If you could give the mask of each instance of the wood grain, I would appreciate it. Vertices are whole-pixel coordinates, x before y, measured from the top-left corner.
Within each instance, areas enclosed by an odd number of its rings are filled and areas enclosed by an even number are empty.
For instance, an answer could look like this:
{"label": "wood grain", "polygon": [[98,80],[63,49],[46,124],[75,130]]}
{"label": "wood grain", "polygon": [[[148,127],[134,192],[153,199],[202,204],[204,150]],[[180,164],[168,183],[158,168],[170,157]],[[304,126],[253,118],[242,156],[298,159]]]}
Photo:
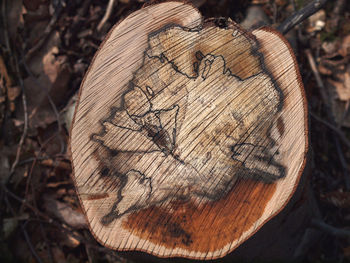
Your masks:
{"label": "wood grain", "polygon": [[269,219],[285,206],[295,189],[304,166],[307,149],[307,131],[306,108],[302,85],[294,56],[282,36],[269,29],[261,29],[251,33],[245,32],[232,22],[218,23],[215,19],[203,24],[197,9],[175,1],[147,7],[131,15],[113,29],[95,57],[81,87],[80,97],[71,131],[71,146],[75,185],[92,232],[103,245],[120,250],[141,250],[160,256],[179,256],[202,259],[210,259],[224,256],[254,233]]}

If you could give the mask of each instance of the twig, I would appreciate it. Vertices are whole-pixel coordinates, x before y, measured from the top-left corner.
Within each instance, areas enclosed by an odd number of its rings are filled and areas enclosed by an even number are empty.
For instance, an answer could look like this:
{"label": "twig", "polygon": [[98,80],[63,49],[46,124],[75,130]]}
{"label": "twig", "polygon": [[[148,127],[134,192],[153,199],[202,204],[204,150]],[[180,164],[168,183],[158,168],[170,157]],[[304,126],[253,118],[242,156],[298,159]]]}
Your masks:
{"label": "twig", "polygon": [[[27,177],[25,188],[24,195],[25,200],[28,200],[27,195],[28,197],[29,187],[30,183],[31,185],[32,180],[31,180],[32,178],[33,170],[37,161],[37,159],[35,159],[32,163],[29,173]],[[20,210],[21,212],[24,208],[24,204],[23,202],[20,208]]]}
{"label": "twig", "polygon": [[[25,197],[27,197],[29,189],[29,185],[31,182],[31,180],[34,169],[35,166],[40,157],[40,156],[43,151],[43,149],[56,135],[54,134],[46,140],[44,144],[40,146],[40,149],[38,155],[33,159],[32,164],[27,177],[25,189],[25,195],[24,193],[25,201],[27,198]],[[51,166],[54,167],[58,167],[59,163],[60,162],[56,162],[56,163],[52,160]],[[50,162],[45,162],[47,163],[43,163],[43,165],[49,166]],[[20,209],[21,212],[23,208],[23,203]],[[68,170],[71,170],[70,166],[68,163],[67,166],[69,166],[70,169]],[[45,161],[44,159],[43,161]],[[64,165],[63,163],[62,165]],[[65,168],[67,168],[66,166]]]}
{"label": "twig", "polygon": [[315,13],[323,7],[323,5],[328,1],[326,0],[315,0],[309,4],[302,9],[297,12],[290,17],[288,18],[281,24],[277,27],[277,30],[283,34],[285,34],[289,31],[294,27],[299,24],[307,18]]}
{"label": "twig", "polygon": [[[311,116],[318,121],[330,128],[349,149],[350,147],[350,142],[340,128],[336,126],[334,119],[335,119],[331,109],[331,102],[328,95],[325,87],[319,72],[317,68],[316,63],[309,49],[305,51],[305,52],[309,62],[312,71],[314,75],[319,88],[322,99],[325,105],[326,113],[330,123],[320,118],[314,114],[310,113]],[[349,177],[348,166],[345,159],[343,151],[339,144],[339,140],[336,136],[334,139],[339,160],[343,170],[343,176],[345,184],[345,187],[348,191],[350,188],[350,182]]]}
{"label": "twig", "polygon": [[320,89],[320,93],[323,100],[327,107],[328,107],[329,103],[329,97],[327,94],[326,89],[323,82],[319,72],[317,68],[316,63],[314,59],[310,50],[308,48],[306,51],[305,49],[305,53],[309,62],[311,69],[315,77],[317,84],[318,85]]}
{"label": "twig", "polygon": [[53,30],[54,27],[60,15],[63,10],[63,6],[59,5],[56,9],[56,11],[53,15],[49,23],[46,27],[43,34],[40,38],[38,42],[29,50],[25,56],[25,60],[27,61],[41,48],[48,38]]}
{"label": "twig", "polygon": [[350,189],[350,181],[348,169],[348,165],[346,161],[342,150],[340,145],[338,137],[335,137],[335,140],[336,148],[339,158],[339,160],[343,170],[345,186],[346,191],[349,191]]}
{"label": "twig", "polygon": [[[113,256],[119,260],[122,260],[123,258],[119,256],[107,248],[99,246],[89,241],[78,233],[75,233],[73,229],[69,226],[62,223],[58,223],[58,222],[36,208],[28,203],[26,200],[20,197],[13,193],[8,189],[7,189],[5,185],[1,184],[0,187],[2,188],[3,192],[9,196],[19,202],[23,204],[28,208],[35,214],[42,219],[36,219],[34,218],[29,220],[41,222],[50,224],[58,228],[65,233],[70,235],[76,239],[80,242],[85,244],[87,247],[95,249],[100,252],[101,252],[112,255]],[[5,196],[7,199],[6,195]]]}
{"label": "twig", "polygon": [[313,226],[327,233],[336,237],[343,238],[349,238],[350,236],[350,232],[349,230],[341,229],[334,227],[320,220],[314,219],[312,219],[311,224]]}
{"label": "twig", "polygon": [[10,175],[8,179],[11,177],[14,172],[19,161],[20,156],[24,142],[25,139],[27,134],[28,125],[28,121],[27,102],[26,95],[22,78],[20,75],[20,72],[17,57],[15,54],[15,60],[16,72],[21,89],[22,95],[22,100],[24,115],[24,126],[22,135],[17,149],[15,161],[13,163],[10,170]]}
{"label": "twig", "polygon": [[113,257],[117,260],[121,262],[126,262],[124,258],[120,256],[110,249],[96,245],[95,245],[90,242],[84,241],[84,240],[82,241],[88,249],[92,248],[101,253],[108,254],[112,257]]}
{"label": "twig", "polygon": [[38,42],[27,52],[25,58],[27,61],[32,58],[32,57],[43,45],[46,41],[49,35],[50,35],[57,20],[57,16],[53,16],[45,29],[43,34],[40,38]]}
{"label": "twig", "polygon": [[[315,239],[315,234],[316,230],[311,228],[307,228],[304,233],[300,241],[294,251],[293,258],[294,259],[302,259],[304,255],[306,255],[310,247],[310,243],[312,244]],[[296,260],[295,262],[297,262]]]}
{"label": "twig", "polygon": [[22,93],[22,101],[24,113],[24,125],[23,132],[18,145],[15,160],[11,166],[10,172],[9,176],[5,179],[5,184],[11,178],[18,163],[20,156],[23,144],[27,133],[28,121],[27,105],[26,96],[24,89],[23,81],[20,75],[20,73],[18,61],[16,54],[12,54],[12,50],[8,34],[7,25],[7,21],[6,16],[7,12],[6,7],[6,1],[3,1],[2,4],[3,19],[5,40],[7,47],[8,51],[11,55],[11,57],[14,57],[14,69],[18,78]]}
{"label": "twig", "polygon": [[2,13],[2,17],[4,28],[4,38],[6,46],[8,50],[8,52],[11,52],[11,48],[10,44],[8,31],[7,28],[8,28],[7,21],[7,10],[6,5],[7,1],[2,1],[2,7],[1,9]]}
{"label": "twig", "polygon": [[311,117],[312,117],[319,122],[323,124],[332,130],[338,135],[340,140],[346,145],[346,147],[350,148],[350,140],[348,140],[344,133],[338,128],[337,127],[322,119],[313,113],[310,113]]}
{"label": "twig", "polygon": [[39,164],[49,167],[58,168],[64,170],[70,171],[72,170],[71,166],[69,162],[62,161],[58,161],[53,159],[48,159],[41,161],[41,163]]}
{"label": "twig", "polygon": [[18,166],[22,166],[22,165],[30,163],[36,160],[41,161],[46,160],[51,158],[47,156],[46,157],[42,157],[34,156],[36,157],[31,157],[24,160],[21,160],[18,164]]}
{"label": "twig", "polygon": [[344,0],[337,0],[333,9],[333,11],[331,15],[331,19],[330,20],[332,28],[336,29],[338,28],[340,16],[341,14],[344,10],[346,3],[346,1]]}
{"label": "twig", "polygon": [[[68,168],[67,164],[70,165],[69,163],[69,159],[65,156],[60,154],[57,154],[53,156],[40,156],[30,157],[26,159],[22,160],[18,163],[18,166],[33,162],[35,160],[40,161],[40,164],[48,166],[56,167],[58,167],[67,170]],[[65,164],[60,165],[62,161]],[[59,164],[56,166],[55,163],[55,162]],[[59,159],[61,160],[56,160],[56,158]],[[71,170],[71,169],[72,168],[68,169]]]}
{"label": "twig", "polygon": [[45,244],[47,244],[47,252],[49,260],[50,263],[54,262],[53,257],[52,250],[46,234],[44,230],[44,228],[42,222],[39,222],[39,226],[40,226],[41,233],[43,237]]}
{"label": "twig", "polygon": [[114,6],[115,0],[109,0],[106,10],[106,11],[101,21],[100,22],[97,27],[97,31],[100,31],[106,22],[109,18],[112,12]]}
{"label": "twig", "polygon": [[[48,242],[46,234],[44,230],[41,222],[39,222],[39,224],[44,241],[45,239],[45,243],[47,246],[47,251],[49,262],[52,263],[54,262],[51,247],[49,242]],[[36,200],[37,199],[33,198],[33,206],[35,207],[37,211],[39,210],[37,205]],[[32,192],[32,196],[35,196],[33,185],[31,188]],[[26,191],[25,195],[26,201],[27,199],[27,193]],[[38,218],[39,218],[39,215],[37,214],[34,215]],[[33,168],[34,166],[34,162],[32,167]],[[27,182],[30,180],[28,178]],[[26,187],[29,185],[27,183]],[[23,206],[19,209],[21,209],[21,211]],[[31,183],[32,183],[31,179],[30,182]],[[23,205],[23,203],[21,204]],[[27,192],[27,189],[26,190]]]}
{"label": "twig", "polygon": [[85,245],[84,248],[85,246],[85,251],[87,255],[88,261],[90,263],[94,262],[93,258],[91,254],[90,249],[87,248],[89,247]]}
{"label": "twig", "polygon": [[[297,37],[299,41],[301,44],[306,46],[308,41],[307,37],[303,35],[300,24],[298,24],[297,26],[296,24]],[[296,12],[297,11],[297,7],[296,0],[293,0],[292,3],[293,8],[293,12]]]}
{"label": "twig", "polygon": [[[37,262],[42,263],[42,261],[41,259],[36,252],[33,246],[26,230],[24,224],[20,223],[20,226],[24,236],[27,244],[30,250]],[[4,198],[8,208],[10,211],[13,217],[16,217],[16,215],[6,195],[5,198]]]}
{"label": "twig", "polygon": [[37,261],[37,262],[41,263],[43,262],[39,256],[36,252],[33,246],[26,230],[24,224],[21,224],[21,228],[25,238],[27,244],[31,251],[31,252]]}
{"label": "twig", "polygon": [[13,193],[8,189],[7,188],[4,184],[1,184],[1,188],[2,188],[4,192],[12,198],[23,204],[28,208],[33,211],[33,212],[41,217],[46,219],[47,221],[51,223],[53,220],[44,213],[41,212],[37,209],[31,205],[24,199],[20,198],[20,197]]}
{"label": "twig", "polygon": [[55,104],[52,99],[51,95],[50,95],[48,90],[41,85],[37,79],[33,74],[29,68],[25,60],[26,59],[22,59],[22,63],[24,67],[27,72],[34,80],[37,86],[44,90],[47,98],[52,109],[56,117],[56,119],[58,127],[58,132],[57,132],[59,140],[60,140],[60,146],[61,148],[60,153],[63,153],[65,150],[65,145],[62,138],[61,133],[62,129],[61,128],[61,123],[59,113]]}
{"label": "twig", "polygon": [[277,21],[278,9],[276,1],[273,1],[273,24],[276,24]]}

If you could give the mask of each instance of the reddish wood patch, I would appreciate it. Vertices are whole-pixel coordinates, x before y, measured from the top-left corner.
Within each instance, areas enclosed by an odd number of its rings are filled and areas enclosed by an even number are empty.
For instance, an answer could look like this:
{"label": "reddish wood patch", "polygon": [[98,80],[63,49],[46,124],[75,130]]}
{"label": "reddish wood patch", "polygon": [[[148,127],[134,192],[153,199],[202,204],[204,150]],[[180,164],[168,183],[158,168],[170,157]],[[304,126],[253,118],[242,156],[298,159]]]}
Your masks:
{"label": "reddish wood patch", "polygon": [[227,196],[218,201],[210,202],[197,206],[192,202],[173,202],[166,207],[152,207],[133,213],[128,216],[127,221],[123,221],[123,227],[130,230],[134,234],[143,239],[146,239],[156,244],[169,248],[181,247],[193,251],[207,252],[216,250],[239,238],[246,231],[259,219],[263,212],[266,205],[274,193],[276,186],[275,184],[266,184],[251,180],[244,180],[237,183]]}

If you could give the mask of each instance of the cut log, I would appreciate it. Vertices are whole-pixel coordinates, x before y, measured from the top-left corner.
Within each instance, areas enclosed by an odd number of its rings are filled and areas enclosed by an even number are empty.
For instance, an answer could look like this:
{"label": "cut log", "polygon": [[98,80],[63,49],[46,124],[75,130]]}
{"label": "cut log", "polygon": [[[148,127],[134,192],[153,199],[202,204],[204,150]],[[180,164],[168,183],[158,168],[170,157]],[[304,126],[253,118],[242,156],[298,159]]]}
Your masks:
{"label": "cut log", "polygon": [[183,257],[199,259],[212,259],[222,257],[243,243],[283,209],[295,192],[305,166],[308,147],[307,109],[303,87],[296,60],[288,43],[279,33],[267,27],[247,33],[234,22],[212,19],[205,22],[193,6],[177,2],[167,2],[146,7],[132,14],[113,28],[99,49],[83,81],[71,131],[71,150],[75,186],[92,233],[99,242],[112,249],[144,251],[160,257]]}

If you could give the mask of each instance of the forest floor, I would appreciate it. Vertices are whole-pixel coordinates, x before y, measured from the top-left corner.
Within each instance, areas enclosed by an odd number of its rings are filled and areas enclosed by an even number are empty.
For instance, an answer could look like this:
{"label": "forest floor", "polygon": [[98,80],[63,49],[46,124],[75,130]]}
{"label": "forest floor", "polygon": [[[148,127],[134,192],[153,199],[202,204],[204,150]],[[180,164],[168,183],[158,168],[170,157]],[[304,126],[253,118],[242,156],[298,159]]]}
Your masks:
{"label": "forest floor", "polygon": [[[148,1],[116,0],[111,13],[107,20],[103,22],[109,0],[2,0],[0,6],[0,163],[0,262],[129,262],[116,253],[98,244],[89,231],[72,182],[69,146],[69,129],[79,88],[85,73],[100,44],[112,26],[132,12],[142,7]],[[309,109],[312,153],[312,172],[310,180],[321,214],[324,234],[313,252],[306,257],[306,262],[350,262],[350,64],[350,2],[346,0],[334,0],[327,3],[323,9],[296,27],[287,36],[295,51],[306,91]],[[256,28],[265,24],[275,27],[297,10],[309,2],[305,0],[251,0],[196,0],[192,2],[202,13],[205,18],[216,17],[228,17],[248,28]],[[253,4],[258,4],[259,13],[251,16]]]}

